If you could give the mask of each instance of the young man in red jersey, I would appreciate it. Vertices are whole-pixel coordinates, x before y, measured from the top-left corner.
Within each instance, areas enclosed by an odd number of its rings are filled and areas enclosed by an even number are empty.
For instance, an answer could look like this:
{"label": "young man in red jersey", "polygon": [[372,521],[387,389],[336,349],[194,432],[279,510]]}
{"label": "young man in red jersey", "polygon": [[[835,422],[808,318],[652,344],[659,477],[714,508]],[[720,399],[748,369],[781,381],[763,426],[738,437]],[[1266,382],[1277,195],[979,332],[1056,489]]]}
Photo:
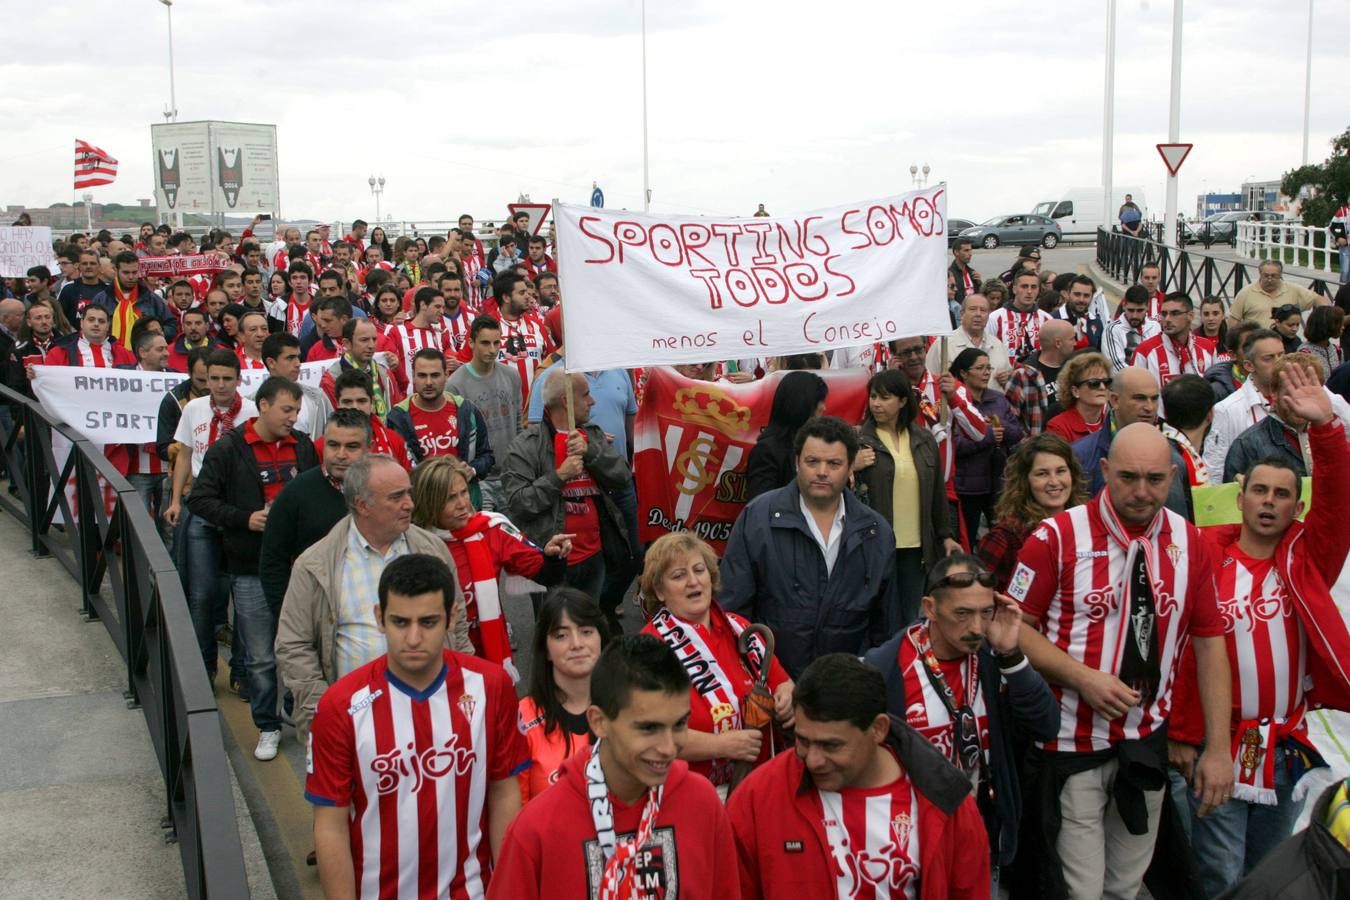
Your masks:
{"label": "young man in red jersey", "polygon": [[135,367],[136,360],[133,354],[110,336],[110,316],[108,310],[97,304],[90,304],[83,309],[78,320],[79,333],[62,338],[47,354],[46,361],[47,365],[104,368],[117,366]]}
{"label": "young man in red jersey", "polygon": [[[1212,341],[1193,332],[1192,327],[1194,304],[1185,292],[1175,292],[1166,296],[1160,307],[1161,333],[1141,342],[1135,350],[1131,364],[1144,368],[1154,375],[1160,390],[1178,376],[1184,374],[1203,375],[1214,362],[1216,349]],[[1164,415],[1165,411],[1160,403],[1159,416]]]}
{"label": "young man in red jersey", "polygon": [[374,618],[388,645],[386,654],[339,679],[321,695],[309,735],[306,796],[315,806],[315,848],[325,897],[370,900],[393,896],[448,897],[457,900],[483,897],[493,879],[493,858],[502,859],[502,838],[521,806],[517,775],[530,765],[529,747],[517,726],[517,703],[510,679],[499,666],[446,649],[446,638],[454,619],[455,576],[443,561],[425,554],[407,554],[387,564],[379,578]]}
{"label": "young man in red jersey", "polygon": [[393,346],[397,362],[392,368],[398,373],[401,387],[405,392],[410,391],[413,378],[413,358],[422,349],[434,349],[444,352],[447,345],[442,323],[444,311],[444,298],[438,290],[430,286],[424,286],[413,292],[413,317],[389,328],[387,335]]}
{"label": "young man in red jersey", "polygon": [[[1299,474],[1290,461],[1275,456],[1257,461],[1246,471],[1237,500],[1242,523],[1204,529],[1218,565],[1219,607],[1232,673],[1231,753],[1234,783],[1232,798],[1203,818],[1193,816],[1198,805],[1190,796],[1192,845],[1202,886],[1208,896],[1218,896],[1241,880],[1292,832],[1304,802],[1295,798],[1298,778],[1325,763],[1309,739],[1305,714],[1312,708],[1350,709],[1350,638],[1331,592],[1350,551],[1350,531],[1341,520],[1350,504],[1350,447],[1327,394],[1316,378],[1297,365],[1285,368],[1279,389],[1284,406],[1310,422],[1307,433],[1312,459],[1312,506],[1304,522],[1296,519],[1303,510]],[[1197,749],[1204,737],[1198,694],[1196,659],[1187,653],[1176,692],[1178,704],[1167,731],[1172,758],[1183,778],[1191,779]]]}
{"label": "young man in red jersey", "polygon": [[749,898],[790,898],[794,900],[847,900],[988,898],[990,890],[988,839],[968,779],[919,733],[885,711],[886,691],[882,674],[850,654],[836,653],[822,656],[806,668],[794,689],[795,752],[782,753],[750,774],[732,793],[727,805],[737,845],[742,896]]}
{"label": "young man in red jersey", "polygon": [[414,464],[434,456],[453,455],[470,464],[475,474],[475,507],[479,505],[477,482],[491,471],[496,459],[489,442],[486,423],[477,408],[463,397],[446,390],[447,377],[444,364],[444,354],[435,349],[423,349],[414,356],[414,391],[390,411],[385,423],[403,438]]}
{"label": "young man in red jersey", "polygon": [[591,702],[586,718],[597,739],[590,753],[564,761],[555,785],[528,804],[507,833],[489,895],[490,900],[526,900],[549,897],[609,900],[676,897],[686,900],[734,900],[740,896],[731,826],[714,789],[704,778],[690,774],[687,763],[677,758],[688,738],[690,678],[674,652],[654,636],[638,635],[617,639],[604,650],[591,675]]}

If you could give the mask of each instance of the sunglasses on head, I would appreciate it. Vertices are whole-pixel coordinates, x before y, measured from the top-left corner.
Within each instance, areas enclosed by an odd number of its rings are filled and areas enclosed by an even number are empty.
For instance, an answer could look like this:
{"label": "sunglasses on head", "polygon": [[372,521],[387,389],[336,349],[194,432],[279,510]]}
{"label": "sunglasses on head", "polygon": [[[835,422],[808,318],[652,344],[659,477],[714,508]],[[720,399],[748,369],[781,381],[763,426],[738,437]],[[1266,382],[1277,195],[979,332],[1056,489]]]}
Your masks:
{"label": "sunglasses on head", "polygon": [[931,583],[928,589],[930,595],[935,591],[948,587],[961,589],[970,587],[978,582],[982,587],[991,588],[997,586],[997,577],[992,573],[981,569],[977,571],[963,571],[951,573]]}

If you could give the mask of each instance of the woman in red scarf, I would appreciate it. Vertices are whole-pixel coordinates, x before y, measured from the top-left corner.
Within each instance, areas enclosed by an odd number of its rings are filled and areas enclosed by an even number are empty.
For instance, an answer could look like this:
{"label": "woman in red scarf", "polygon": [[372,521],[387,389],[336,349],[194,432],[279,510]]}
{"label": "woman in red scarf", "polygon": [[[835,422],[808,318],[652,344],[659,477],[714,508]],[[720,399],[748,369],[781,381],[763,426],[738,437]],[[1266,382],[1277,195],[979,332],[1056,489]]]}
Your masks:
{"label": "woman in red scarf", "polygon": [[713,597],[720,586],[717,557],[709,545],[689,532],[675,532],[657,539],[646,552],[640,586],[644,610],[652,619],[642,631],[664,641],[675,650],[691,676],[691,711],[688,723],[688,741],[679,757],[689,762],[690,770],[706,776],[725,798],[736,762],[759,764],[771,756],[763,730],[743,727],[741,707],[763,665],[769,665],[767,686],[773,694],[775,718],[784,725],[791,724],[793,682],[774,658],[765,659],[765,648],[758,638],[752,639],[754,671],[748,671],[737,648],[738,639],[749,623],[739,616],[723,611]]}
{"label": "woman in red scarf", "polygon": [[[562,580],[572,545],[572,534],[555,534],[542,549],[530,541],[502,514],[475,512],[468,488],[474,471],[465,463],[454,457],[435,457],[418,466],[412,474],[413,523],[434,532],[445,541],[453,559],[464,596],[468,630],[477,655],[502,665],[515,683],[521,679],[513,661],[499,590],[499,575],[503,572],[547,587]],[[522,585],[518,593],[530,592]],[[509,586],[512,580],[509,576],[504,585]]]}

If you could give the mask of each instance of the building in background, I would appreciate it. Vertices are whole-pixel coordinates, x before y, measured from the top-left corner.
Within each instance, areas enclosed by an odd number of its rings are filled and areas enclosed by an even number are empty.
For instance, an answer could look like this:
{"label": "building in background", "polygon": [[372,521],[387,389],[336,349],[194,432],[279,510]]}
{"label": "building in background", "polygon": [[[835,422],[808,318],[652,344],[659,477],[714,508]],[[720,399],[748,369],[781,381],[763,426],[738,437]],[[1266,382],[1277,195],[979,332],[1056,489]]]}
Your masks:
{"label": "building in background", "polygon": [[1196,218],[1202,220],[1213,214],[1232,211],[1242,208],[1242,195],[1238,193],[1211,193],[1197,195]]}

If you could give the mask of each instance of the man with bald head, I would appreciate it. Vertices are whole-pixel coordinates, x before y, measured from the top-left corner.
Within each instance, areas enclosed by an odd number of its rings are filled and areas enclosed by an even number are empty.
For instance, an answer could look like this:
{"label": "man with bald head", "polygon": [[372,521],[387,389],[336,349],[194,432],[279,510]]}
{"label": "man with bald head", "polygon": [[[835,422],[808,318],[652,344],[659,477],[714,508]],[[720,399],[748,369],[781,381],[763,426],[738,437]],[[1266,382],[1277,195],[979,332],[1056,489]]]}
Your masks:
{"label": "man with bald head", "polygon": [[[1108,421],[1099,431],[1077,441],[1071,447],[1083,468],[1089,493],[1094,494],[1107,484],[1103,463],[1122,429],[1132,424],[1141,423],[1158,430],[1159,387],[1151,372],[1141,367],[1130,366],[1118,371],[1113,378],[1108,397]],[[1166,496],[1165,507],[1184,517],[1191,518],[1191,500],[1189,480],[1183,477],[1172,481]],[[1172,448],[1172,459],[1182,473],[1186,471],[1183,452],[1179,445],[1172,445],[1164,439]]]}
{"label": "man with bald head", "polygon": [[1042,521],[1023,546],[1007,592],[1023,606],[1023,653],[1052,686],[1061,707],[1061,729],[1055,740],[1037,743],[1029,761],[1039,783],[1028,789],[1060,814],[1044,821],[1043,866],[1061,873],[1070,898],[1136,898],[1154,850],[1170,759],[1166,731],[1181,654],[1188,639],[1194,651],[1206,749],[1188,770],[1200,817],[1231,798],[1234,776],[1230,748],[1231,676],[1216,596],[1212,555],[1196,526],[1163,506],[1177,471],[1168,442],[1151,422],[1139,420],[1120,428],[1100,466],[1106,485],[1089,502]]}
{"label": "man with bald head", "polygon": [[1006,394],[1010,404],[1017,412],[1029,434],[1034,436],[1044,430],[1044,424],[1064,410],[1057,397],[1059,372],[1074,349],[1076,339],[1073,324],[1059,319],[1050,319],[1042,325],[1039,335],[1039,346],[1012,373],[1006,384]]}

